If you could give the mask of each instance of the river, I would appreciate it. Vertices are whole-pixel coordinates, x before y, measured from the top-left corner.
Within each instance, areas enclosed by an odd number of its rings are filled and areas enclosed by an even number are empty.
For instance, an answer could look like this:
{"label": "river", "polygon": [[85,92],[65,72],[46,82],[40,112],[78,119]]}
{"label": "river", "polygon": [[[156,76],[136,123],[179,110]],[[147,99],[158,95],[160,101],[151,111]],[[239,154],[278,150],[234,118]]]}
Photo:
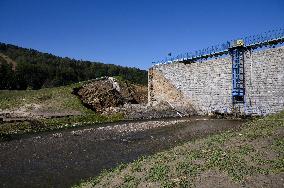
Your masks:
{"label": "river", "polygon": [[[105,129],[101,129],[93,131],[83,131],[87,128],[71,129],[58,132],[40,133],[9,141],[0,142],[0,187],[69,187],[83,179],[96,176],[104,169],[113,168],[118,164],[130,162],[136,159],[140,156],[153,154],[173,147],[182,143],[190,140],[204,137],[210,134],[214,134],[228,130],[234,130],[239,129],[244,121],[237,120],[214,119],[199,117],[194,117],[182,122],[161,127],[145,130],[134,129],[136,131],[122,132]],[[168,120],[160,120],[153,123],[160,123],[170,121]],[[144,124],[149,124],[154,122],[149,121],[145,121]],[[132,124],[139,126],[140,121]],[[113,126],[116,124],[112,124],[108,126]]]}

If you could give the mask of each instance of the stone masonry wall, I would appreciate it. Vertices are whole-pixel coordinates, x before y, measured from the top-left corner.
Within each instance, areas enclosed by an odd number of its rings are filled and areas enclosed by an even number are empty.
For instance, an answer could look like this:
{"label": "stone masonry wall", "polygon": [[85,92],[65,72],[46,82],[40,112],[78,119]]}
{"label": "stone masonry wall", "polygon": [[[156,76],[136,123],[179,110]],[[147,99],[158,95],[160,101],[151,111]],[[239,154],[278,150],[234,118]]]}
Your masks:
{"label": "stone masonry wall", "polygon": [[[219,58],[202,62],[197,62],[189,64],[180,63],[176,63],[157,65],[149,70],[149,105],[155,105],[163,101],[169,101],[174,104],[176,108],[193,108],[198,114],[202,115],[209,114],[213,112],[227,113],[231,113],[237,109],[239,113],[263,115],[278,112],[284,109],[284,47],[279,47],[255,52],[247,52],[245,55],[245,100],[244,104],[233,106],[231,93],[232,87],[232,64],[231,57]],[[170,85],[171,87],[165,87],[162,85]]]}
{"label": "stone masonry wall", "polygon": [[245,57],[245,83],[246,91],[244,108],[243,110],[245,114],[253,114],[264,115],[278,112],[284,109],[284,47],[277,47],[279,48],[274,48],[256,52],[248,52]]}

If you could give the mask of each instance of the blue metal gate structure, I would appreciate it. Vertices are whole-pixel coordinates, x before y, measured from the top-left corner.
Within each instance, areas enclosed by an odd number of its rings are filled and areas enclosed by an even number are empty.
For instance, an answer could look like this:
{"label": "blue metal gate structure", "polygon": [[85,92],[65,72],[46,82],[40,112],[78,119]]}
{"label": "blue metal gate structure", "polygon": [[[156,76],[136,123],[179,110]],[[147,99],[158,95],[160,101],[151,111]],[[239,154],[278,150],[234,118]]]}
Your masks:
{"label": "blue metal gate structure", "polygon": [[229,48],[229,52],[232,58],[232,98],[233,104],[239,103],[243,103],[244,102],[245,88],[244,66],[244,52],[245,52],[243,40],[236,40],[232,46],[232,47]]}

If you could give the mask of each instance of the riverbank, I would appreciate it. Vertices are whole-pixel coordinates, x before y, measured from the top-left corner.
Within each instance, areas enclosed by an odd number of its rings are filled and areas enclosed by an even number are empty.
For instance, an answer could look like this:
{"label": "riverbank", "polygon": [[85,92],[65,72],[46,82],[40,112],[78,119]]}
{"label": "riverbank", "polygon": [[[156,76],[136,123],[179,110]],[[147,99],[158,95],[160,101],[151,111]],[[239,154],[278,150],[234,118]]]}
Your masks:
{"label": "riverbank", "polygon": [[121,165],[114,169],[108,171],[104,171],[97,177],[73,187],[283,187],[284,181],[284,112],[261,118],[245,123],[240,130],[235,132],[229,131],[188,142],[169,150],[146,157],[142,157],[132,163],[125,165]]}
{"label": "riverbank", "polygon": [[65,129],[70,128],[79,127],[97,124],[108,122],[113,122],[121,120],[124,118],[122,114],[116,113],[117,114],[103,115],[99,114],[84,106],[79,98],[72,93],[74,88],[83,84],[83,82],[66,86],[36,90],[0,90],[0,140],[8,140],[14,137],[29,133],[34,133]]}

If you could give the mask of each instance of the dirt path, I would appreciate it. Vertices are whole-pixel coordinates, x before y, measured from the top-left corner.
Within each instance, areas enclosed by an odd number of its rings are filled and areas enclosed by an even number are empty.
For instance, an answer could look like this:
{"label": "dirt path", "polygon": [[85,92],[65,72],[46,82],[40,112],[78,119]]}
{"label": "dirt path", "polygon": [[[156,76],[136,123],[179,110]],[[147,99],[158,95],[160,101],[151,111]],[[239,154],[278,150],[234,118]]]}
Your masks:
{"label": "dirt path", "polygon": [[12,70],[15,71],[16,69],[17,63],[7,56],[2,53],[0,53],[0,57],[4,59],[6,62],[7,63],[12,65]]}
{"label": "dirt path", "polygon": [[[122,123],[101,128],[92,128],[77,130],[69,130],[61,132],[36,135],[28,138],[0,143],[0,177],[1,187],[69,187],[82,179],[95,176],[104,168],[111,168],[122,162],[130,162],[142,155],[148,155],[174,146],[186,141],[211,134],[231,129],[238,129],[243,122],[235,120],[215,120],[191,118],[180,120],[150,121],[131,123]],[[157,128],[149,130],[152,127]]]}

